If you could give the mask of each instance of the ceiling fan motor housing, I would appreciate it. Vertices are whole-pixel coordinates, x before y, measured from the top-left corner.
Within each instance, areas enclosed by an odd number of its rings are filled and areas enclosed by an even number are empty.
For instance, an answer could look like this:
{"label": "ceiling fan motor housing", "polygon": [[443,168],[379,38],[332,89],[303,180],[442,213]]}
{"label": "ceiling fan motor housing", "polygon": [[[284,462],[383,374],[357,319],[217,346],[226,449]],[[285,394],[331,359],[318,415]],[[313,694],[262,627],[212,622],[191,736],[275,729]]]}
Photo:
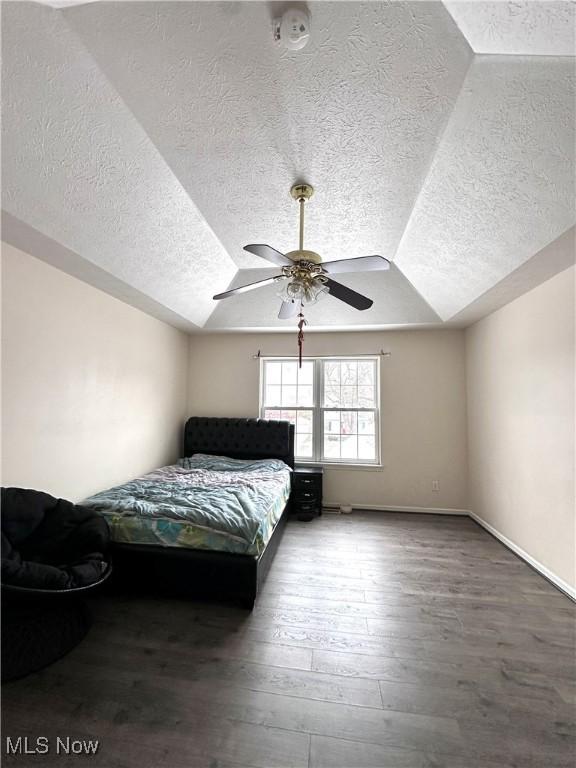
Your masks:
{"label": "ceiling fan motor housing", "polygon": [[315,252],[307,250],[295,250],[284,254],[289,258],[296,262],[301,261],[311,262],[315,264],[320,264],[322,260],[320,255]]}

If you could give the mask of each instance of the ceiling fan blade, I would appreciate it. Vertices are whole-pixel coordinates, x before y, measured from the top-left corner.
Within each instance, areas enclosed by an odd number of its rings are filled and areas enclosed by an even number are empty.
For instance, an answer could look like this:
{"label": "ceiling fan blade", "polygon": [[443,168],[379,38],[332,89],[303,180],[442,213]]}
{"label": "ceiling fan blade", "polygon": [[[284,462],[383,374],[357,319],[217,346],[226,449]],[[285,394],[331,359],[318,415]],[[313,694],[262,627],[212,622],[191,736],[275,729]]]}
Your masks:
{"label": "ceiling fan blade", "polygon": [[242,293],[270,284],[283,277],[281,274],[277,276],[271,277],[263,280],[237,287],[213,296],[213,300],[218,300],[227,298],[233,295]]}
{"label": "ceiling fan blade", "polygon": [[244,246],[244,250],[274,263],[279,266],[291,266],[295,263],[291,259],[266,244],[251,244]]}
{"label": "ceiling fan blade", "polygon": [[300,302],[295,300],[291,301],[283,301],[278,314],[278,319],[286,319],[290,318],[294,316],[298,313],[300,306]]}
{"label": "ceiling fan blade", "polygon": [[373,304],[372,300],[353,290],[339,283],[325,277],[325,284],[330,294],[335,297],[343,301],[358,310],[365,310],[370,308]]}
{"label": "ceiling fan blade", "polygon": [[364,271],[387,270],[390,268],[390,263],[386,258],[376,255],[360,257],[327,262],[320,265],[327,273],[332,274],[348,272]]}

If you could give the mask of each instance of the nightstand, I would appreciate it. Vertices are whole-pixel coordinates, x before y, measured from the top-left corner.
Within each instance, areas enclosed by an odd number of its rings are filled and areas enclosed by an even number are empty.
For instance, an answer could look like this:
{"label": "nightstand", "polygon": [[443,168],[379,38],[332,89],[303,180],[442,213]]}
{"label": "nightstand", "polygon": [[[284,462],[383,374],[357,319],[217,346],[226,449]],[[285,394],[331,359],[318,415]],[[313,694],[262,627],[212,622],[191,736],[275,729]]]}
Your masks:
{"label": "nightstand", "polygon": [[296,465],[292,475],[291,506],[291,513],[296,516],[298,520],[309,521],[322,514],[323,472],[323,467],[315,466]]}

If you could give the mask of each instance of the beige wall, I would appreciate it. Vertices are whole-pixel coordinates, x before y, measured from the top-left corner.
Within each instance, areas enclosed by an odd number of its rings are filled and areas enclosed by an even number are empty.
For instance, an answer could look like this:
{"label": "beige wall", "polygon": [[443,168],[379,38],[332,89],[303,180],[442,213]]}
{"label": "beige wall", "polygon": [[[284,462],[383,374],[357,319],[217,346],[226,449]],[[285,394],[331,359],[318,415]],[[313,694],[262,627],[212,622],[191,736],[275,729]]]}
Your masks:
{"label": "beige wall", "polygon": [[188,342],[187,335],[4,243],[2,257],[2,484],[37,488],[75,501],[177,458],[185,415]]}
{"label": "beige wall", "polygon": [[575,586],[574,407],[575,394],[574,383],[575,348],[574,325],[574,291],[575,269],[563,272],[471,327],[466,331],[470,496],[471,510],[569,585]]}
{"label": "beige wall", "polygon": [[[307,333],[306,338],[306,355],[368,354],[383,349],[392,353],[381,360],[382,457],[383,469],[326,469],[324,499],[329,503],[363,505],[460,509],[466,508],[467,484],[464,333],[458,330],[414,330],[404,331],[342,333]],[[288,334],[248,334],[198,335],[190,338],[189,410],[191,415],[240,416],[258,416],[259,398],[259,364],[252,356],[260,349],[263,355],[294,355],[296,351],[296,332]],[[439,480],[440,492],[432,492],[432,480]]]}
{"label": "beige wall", "polygon": [[[325,498],[328,503],[401,508],[470,509],[570,586],[575,584],[574,414],[574,268],[562,273],[468,329],[306,334],[307,355],[370,354],[382,349],[392,354],[381,359],[382,469],[326,469]],[[263,355],[295,355],[295,334],[214,334],[191,337],[5,244],[2,255],[2,484],[39,488],[75,500],[174,460],[178,454],[183,423],[187,415],[257,416],[259,364],[252,356],[259,348]],[[432,480],[439,480],[440,492],[432,491]]]}

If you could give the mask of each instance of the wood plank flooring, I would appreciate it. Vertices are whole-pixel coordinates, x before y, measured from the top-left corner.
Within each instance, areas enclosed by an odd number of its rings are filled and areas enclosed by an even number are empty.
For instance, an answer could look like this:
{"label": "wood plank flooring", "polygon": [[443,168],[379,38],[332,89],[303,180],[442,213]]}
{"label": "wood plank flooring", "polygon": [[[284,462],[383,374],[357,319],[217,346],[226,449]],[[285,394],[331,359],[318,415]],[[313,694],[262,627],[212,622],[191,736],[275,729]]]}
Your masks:
{"label": "wood plank flooring", "polygon": [[[252,614],[234,606],[123,596],[103,597],[94,602],[95,622],[90,634],[71,654],[40,673],[3,686],[3,765],[90,766],[106,768],[574,768],[576,761],[575,605],[468,518],[382,513],[355,513],[288,525],[262,594]],[[50,737],[50,754],[6,756],[6,736]],[[89,756],[55,754],[56,736],[100,740],[97,754]]]}

